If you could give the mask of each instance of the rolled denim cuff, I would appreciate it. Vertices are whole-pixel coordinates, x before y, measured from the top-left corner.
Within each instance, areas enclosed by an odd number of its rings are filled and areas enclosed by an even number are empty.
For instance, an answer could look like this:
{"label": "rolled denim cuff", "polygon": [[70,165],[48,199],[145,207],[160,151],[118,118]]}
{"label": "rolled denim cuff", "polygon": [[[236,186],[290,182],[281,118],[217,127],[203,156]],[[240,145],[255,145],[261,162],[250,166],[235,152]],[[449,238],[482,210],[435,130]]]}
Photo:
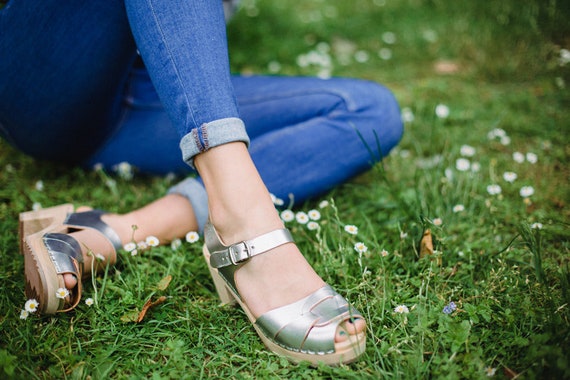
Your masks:
{"label": "rolled denim cuff", "polygon": [[178,194],[184,196],[191,203],[198,225],[199,233],[202,234],[208,217],[208,197],[204,186],[195,178],[190,177],[171,187],[167,192],[167,194]]}
{"label": "rolled denim cuff", "polygon": [[181,139],[180,148],[182,152],[183,160],[194,169],[194,157],[198,154],[206,151],[211,148],[231,142],[242,141],[248,146],[250,141],[246,131],[245,126],[242,120],[238,118],[224,118],[209,123],[205,123],[198,127],[193,129]]}

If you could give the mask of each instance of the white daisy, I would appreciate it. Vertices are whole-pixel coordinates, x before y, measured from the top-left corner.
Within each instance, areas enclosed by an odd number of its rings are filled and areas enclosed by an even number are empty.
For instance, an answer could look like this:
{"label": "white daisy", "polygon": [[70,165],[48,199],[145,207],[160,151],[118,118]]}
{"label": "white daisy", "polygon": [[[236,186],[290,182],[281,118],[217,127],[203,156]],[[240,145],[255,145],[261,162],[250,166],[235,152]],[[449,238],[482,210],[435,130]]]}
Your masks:
{"label": "white daisy", "polygon": [[538,161],[538,158],[536,154],[531,152],[527,152],[529,153],[526,153],[526,159],[529,163],[534,164]]}
{"label": "white daisy", "polygon": [[367,247],[364,243],[360,242],[357,242],[354,246],[355,251],[356,251],[360,254],[367,252],[368,248]]}
{"label": "white daisy", "polygon": [[200,237],[199,236],[198,232],[194,231],[189,231],[185,236],[185,240],[189,243],[194,243],[198,241]]}
{"label": "white daisy", "polygon": [[69,297],[69,290],[65,288],[58,288],[56,291],[56,297],[61,299],[65,299],[68,295]]}
{"label": "white daisy", "polygon": [[411,109],[407,107],[406,107],[402,109],[401,114],[401,118],[403,122],[405,122],[409,123],[413,122],[415,118],[413,113]]}
{"label": "white daisy", "polygon": [[533,195],[534,193],[534,188],[531,186],[524,186],[520,189],[520,193],[521,197],[526,198],[527,198]]}
{"label": "white daisy", "polygon": [[280,214],[281,219],[285,222],[290,222],[294,220],[295,218],[295,214],[292,210],[288,209],[287,210],[283,210]]}
{"label": "white daisy", "polygon": [[508,182],[511,183],[513,183],[517,178],[517,174],[514,172],[508,171],[503,174],[503,179]]}
{"label": "white daisy", "polygon": [[368,52],[363,50],[358,50],[360,51],[355,52],[354,57],[355,61],[360,63],[364,63],[368,61],[369,59],[369,54]]}
{"label": "white daisy", "polygon": [[297,222],[301,224],[305,224],[308,223],[309,219],[309,216],[304,212],[300,211],[295,214],[295,218]]}
{"label": "white daisy", "polygon": [[37,311],[39,304],[35,299],[30,299],[26,301],[24,308],[24,310],[30,313],[33,313]]}
{"label": "white daisy", "polygon": [[386,61],[390,60],[392,57],[392,49],[385,48],[381,48],[383,49],[378,50],[378,57],[383,60]]}
{"label": "white daisy", "polygon": [[464,158],[460,158],[456,160],[456,169],[459,171],[468,171],[471,165],[470,161],[468,159]]}
{"label": "white daisy", "polygon": [[456,213],[461,212],[465,210],[465,208],[463,204],[458,204],[453,207],[453,212]]}
{"label": "white daisy", "polygon": [[387,44],[394,44],[396,41],[396,34],[390,31],[389,31],[382,33],[382,40]]}
{"label": "white daisy", "polygon": [[284,203],[285,202],[281,199],[275,196],[274,194],[270,193],[270,196],[273,204],[277,206],[282,206]]}
{"label": "white daisy", "polygon": [[487,134],[488,139],[490,139],[491,140],[496,138],[497,137],[501,138],[507,136],[505,131],[503,129],[499,128],[496,128],[492,130]]}
{"label": "white daisy", "polygon": [[150,235],[152,236],[148,236],[145,240],[145,243],[149,246],[154,247],[158,246],[160,243],[158,238],[154,236]]}
{"label": "white daisy", "polygon": [[278,61],[270,61],[268,64],[268,68],[269,72],[274,73],[272,74],[278,73],[281,69],[282,66],[281,65]]}
{"label": "white daisy", "polygon": [[486,367],[484,370],[487,377],[493,377],[496,373],[496,368],[490,367]]}
{"label": "white daisy", "polygon": [[85,300],[85,304],[88,306],[91,306],[95,303],[94,302],[93,298],[88,298]]}
{"label": "white daisy", "polygon": [[401,314],[405,314],[409,313],[409,310],[407,306],[405,305],[397,305],[399,306],[395,307],[394,312],[397,313]]}
{"label": "white daisy", "polygon": [[514,152],[513,155],[513,160],[518,163],[523,163],[525,159],[525,157],[523,153],[519,152]]}
{"label": "white daisy", "polygon": [[128,243],[126,243],[123,247],[123,249],[128,252],[130,252],[136,249],[137,247],[136,243],[132,241]]}
{"label": "white daisy", "polygon": [[435,109],[436,116],[441,119],[444,119],[448,117],[450,113],[449,107],[443,104],[438,104]]}
{"label": "white daisy", "polygon": [[318,210],[314,209],[313,209],[309,211],[308,210],[307,216],[308,214],[309,219],[315,221],[320,220],[321,216],[320,212]]}
{"label": "white daisy", "polygon": [[133,167],[127,162],[121,162],[113,167],[113,168],[122,179],[127,180],[131,180],[133,177]]}
{"label": "white daisy", "polygon": [[358,233],[358,227],[357,227],[354,225],[345,225],[344,227],[344,231],[348,233],[353,235],[357,235]]}
{"label": "white daisy", "polygon": [[502,191],[501,187],[499,185],[495,184],[492,184],[487,186],[487,192],[491,195],[497,195],[501,193]]}
{"label": "white daisy", "polygon": [[476,151],[474,147],[467,145],[462,145],[460,149],[460,154],[465,157],[472,157],[475,155]]}
{"label": "white daisy", "polygon": [[314,221],[311,221],[307,223],[307,228],[310,230],[317,230],[319,228],[319,224],[318,223]]}

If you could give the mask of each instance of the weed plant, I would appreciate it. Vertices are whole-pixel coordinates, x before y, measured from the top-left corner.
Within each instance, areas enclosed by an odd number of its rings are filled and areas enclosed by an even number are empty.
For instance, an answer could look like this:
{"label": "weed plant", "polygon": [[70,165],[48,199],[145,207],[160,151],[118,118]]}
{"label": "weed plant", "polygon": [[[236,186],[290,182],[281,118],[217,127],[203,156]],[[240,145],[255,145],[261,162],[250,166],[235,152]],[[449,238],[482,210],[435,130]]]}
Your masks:
{"label": "weed plant", "polygon": [[[368,350],[357,363],[331,368],[292,364],[266,350],[241,310],[220,305],[201,254],[201,241],[156,247],[134,256],[120,251],[118,265],[86,281],[83,299],[93,298],[93,305],[81,304],[71,313],[20,319],[24,296],[23,257],[18,254],[17,220],[19,212],[65,203],[83,204],[123,213],[159,197],[179,178],[143,176],[135,171],[134,177],[34,161],[0,141],[0,278],[3,286],[0,295],[0,377],[20,379],[307,378],[479,379],[483,378],[570,379],[570,289],[568,184],[570,51],[567,2],[520,1],[483,2],[440,0],[268,1],[245,0],[228,28],[233,71],[245,74],[345,76],[374,80],[390,87],[400,102],[406,129],[402,144],[371,171],[307,204],[293,204],[286,223],[317,272],[364,313],[368,322]],[[133,321],[146,302],[163,296],[165,301],[151,308],[140,324]],[[434,252],[423,256],[420,241],[427,229],[431,232]]]}

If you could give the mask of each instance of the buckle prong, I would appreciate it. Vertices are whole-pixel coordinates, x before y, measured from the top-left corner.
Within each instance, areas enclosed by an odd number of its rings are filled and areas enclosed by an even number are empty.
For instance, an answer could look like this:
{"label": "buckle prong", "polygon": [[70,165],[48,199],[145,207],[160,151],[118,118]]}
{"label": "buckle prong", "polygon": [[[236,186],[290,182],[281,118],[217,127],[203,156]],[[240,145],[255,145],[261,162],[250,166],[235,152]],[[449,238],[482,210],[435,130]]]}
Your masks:
{"label": "buckle prong", "polygon": [[[232,264],[236,265],[247,260],[251,257],[251,253],[250,248],[246,242],[243,241],[238,243],[234,244],[229,247],[229,257]],[[245,255],[243,255],[244,253],[245,251]]]}

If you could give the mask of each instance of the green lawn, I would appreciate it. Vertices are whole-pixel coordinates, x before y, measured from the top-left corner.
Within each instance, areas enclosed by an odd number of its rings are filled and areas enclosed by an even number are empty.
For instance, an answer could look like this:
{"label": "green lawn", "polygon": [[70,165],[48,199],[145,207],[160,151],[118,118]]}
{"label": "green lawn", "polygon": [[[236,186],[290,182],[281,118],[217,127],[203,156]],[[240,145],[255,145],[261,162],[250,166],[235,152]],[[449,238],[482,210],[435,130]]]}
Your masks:
{"label": "green lawn", "polygon": [[[560,1],[372,0],[317,0],[295,1],[243,0],[243,7],[228,26],[232,65],[234,72],[358,77],[379,81],[393,90],[401,105],[407,128],[401,145],[379,166],[319,199],[294,208],[294,212],[320,211],[317,231],[295,221],[287,223],[315,270],[368,317],[368,349],[359,362],[335,368],[294,365],[266,350],[241,310],[220,306],[201,254],[201,242],[155,248],[135,257],[121,251],[118,266],[85,283],[84,298],[93,297],[95,305],[80,304],[74,312],[51,317],[19,318],[24,301],[23,257],[18,254],[17,215],[40,203],[44,208],[66,202],[124,212],[143,205],[164,193],[174,180],[137,175],[129,181],[113,173],[91,172],[31,160],[0,141],[0,308],[0,378],[138,379],[143,378],[450,378],[570,378],[570,302],[569,161],[570,51],[569,5]],[[130,321],[147,300],[165,295],[167,301],[151,309],[141,324]],[[428,228],[433,236],[434,254],[420,258],[420,238]],[[359,227],[356,236],[345,231],[347,224]],[[173,276],[168,287],[161,279]]]}

